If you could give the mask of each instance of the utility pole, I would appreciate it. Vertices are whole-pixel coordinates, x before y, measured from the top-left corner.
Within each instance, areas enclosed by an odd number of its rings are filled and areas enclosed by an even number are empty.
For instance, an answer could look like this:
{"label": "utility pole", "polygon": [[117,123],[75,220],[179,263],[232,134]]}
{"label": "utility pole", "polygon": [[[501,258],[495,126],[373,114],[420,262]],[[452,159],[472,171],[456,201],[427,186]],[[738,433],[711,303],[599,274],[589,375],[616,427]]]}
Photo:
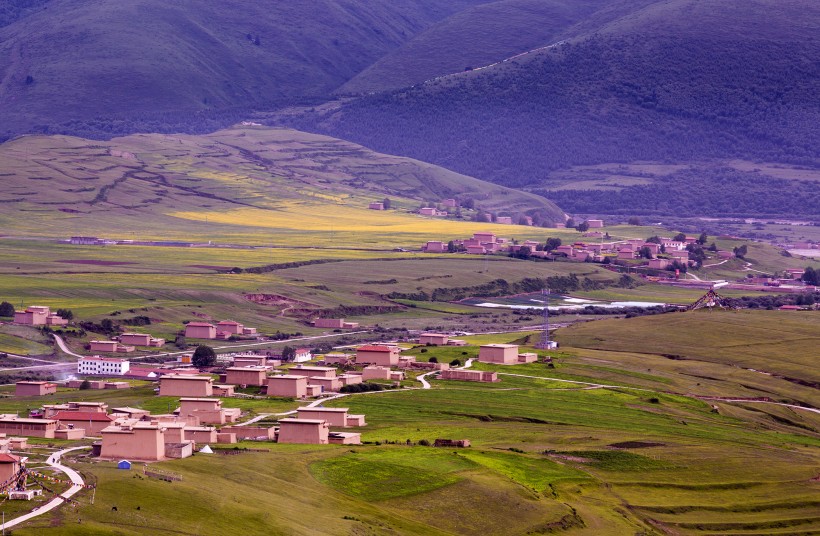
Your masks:
{"label": "utility pole", "polygon": [[548,306],[549,292],[549,288],[545,288],[542,292],[544,298],[543,319],[544,317],[543,331],[541,341],[536,346],[536,348],[549,350],[551,346],[550,342],[549,327],[549,310]]}

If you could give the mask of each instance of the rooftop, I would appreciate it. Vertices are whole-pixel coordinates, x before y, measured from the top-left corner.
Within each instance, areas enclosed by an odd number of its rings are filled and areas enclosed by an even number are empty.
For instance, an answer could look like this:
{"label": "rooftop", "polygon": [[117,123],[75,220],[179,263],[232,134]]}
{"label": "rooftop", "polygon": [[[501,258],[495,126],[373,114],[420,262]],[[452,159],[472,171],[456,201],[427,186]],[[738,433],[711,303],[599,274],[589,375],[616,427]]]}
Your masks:
{"label": "rooftop", "polygon": [[54,419],[68,421],[66,420],[79,421],[86,421],[109,422],[113,420],[110,416],[104,413],[98,412],[63,411],[61,411],[53,416]]}

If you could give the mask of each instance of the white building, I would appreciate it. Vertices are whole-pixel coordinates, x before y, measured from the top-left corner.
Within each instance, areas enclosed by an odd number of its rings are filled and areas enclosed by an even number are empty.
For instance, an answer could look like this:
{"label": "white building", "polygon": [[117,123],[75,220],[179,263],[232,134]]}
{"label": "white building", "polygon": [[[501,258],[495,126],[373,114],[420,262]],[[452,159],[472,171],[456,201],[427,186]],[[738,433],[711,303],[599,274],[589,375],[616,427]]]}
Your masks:
{"label": "white building", "polygon": [[77,370],[78,374],[87,375],[124,375],[128,373],[130,369],[130,363],[128,360],[111,358],[105,358],[97,356],[91,357],[84,357],[79,360]]}

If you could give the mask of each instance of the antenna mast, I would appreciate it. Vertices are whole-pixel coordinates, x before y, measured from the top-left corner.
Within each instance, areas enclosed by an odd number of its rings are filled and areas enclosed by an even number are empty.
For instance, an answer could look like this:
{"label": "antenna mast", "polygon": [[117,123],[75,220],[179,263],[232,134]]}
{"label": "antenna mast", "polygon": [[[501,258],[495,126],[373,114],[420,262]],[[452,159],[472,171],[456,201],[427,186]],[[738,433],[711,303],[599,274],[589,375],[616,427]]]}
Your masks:
{"label": "antenna mast", "polygon": [[537,349],[550,349],[552,346],[549,333],[549,310],[548,306],[549,288],[542,289],[542,294],[544,298],[543,319],[544,319],[543,330],[541,341],[535,345]]}

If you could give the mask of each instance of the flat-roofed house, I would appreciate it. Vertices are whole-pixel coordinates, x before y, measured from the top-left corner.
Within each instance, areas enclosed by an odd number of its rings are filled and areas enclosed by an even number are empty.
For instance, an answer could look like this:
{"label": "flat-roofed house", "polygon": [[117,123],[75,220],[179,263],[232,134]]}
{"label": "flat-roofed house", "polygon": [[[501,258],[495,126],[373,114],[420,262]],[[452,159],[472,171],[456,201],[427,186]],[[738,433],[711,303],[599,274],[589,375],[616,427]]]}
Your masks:
{"label": "flat-roofed house", "polygon": [[322,318],[317,318],[313,321],[314,327],[321,328],[342,329],[345,323],[344,319]]}
{"label": "flat-roofed house", "polygon": [[495,382],[499,381],[496,372],[456,369],[442,370],[439,378],[446,380],[470,381],[481,382]]}
{"label": "flat-roofed house", "polygon": [[204,339],[215,339],[217,334],[217,328],[213,324],[200,322],[189,322],[185,328],[185,338]]}
{"label": "flat-roofed house", "polygon": [[0,433],[10,436],[19,436],[49,438],[54,438],[58,423],[58,421],[53,419],[38,419],[20,418],[14,415],[4,415],[0,417]]}
{"label": "flat-roofed house", "polygon": [[419,344],[427,345],[431,345],[442,346],[447,345],[449,337],[447,335],[435,333],[422,333],[419,337]]}
{"label": "flat-roofed house", "polygon": [[220,425],[235,422],[240,417],[241,411],[239,408],[223,408],[221,400],[214,398],[180,398],[179,417],[185,419],[189,417],[194,417],[198,418],[199,422],[205,424],[216,424]]}
{"label": "flat-roofed house", "polygon": [[200,376],[171,374],[160,377],[160,388],[159,395],[164,396],[187,397],[208,397],[213,396],[213,378],[209,376]]}
{"label": "flat-roofed house", "polygon": [[159,423],[137,421],[122,425],[111,425],[101,431],[102,443],[100,457],[107,459],[121,459],[145,461],[158,461],[166,459],[166,426]]}
{"label": "flat-roofed house", "polygon": [[443,253],[448,251],[448,247],[446,243],[439,241],[428,241],[422,248],[425,252],[430,253]]}
{"label": "flat-roofed house", "polygon": [[321,444],[328,444],[329,425],[325,420],[313,419],[297,419],[289,418],[279,420],[279,429],[277,443]]}
{"label": "flat-roofed house", "polygon": [[329,392],[338,392],[343,385],[340,379],[335,377],[331,378],[321,377],[314,377],[309,379],[309,384],[312,385],[321,386],[324,393]]}
{"label": "flat-roofed house", "polygon": [[377,210],[382,211],[380,210],[385,210],[383,202],[373,202],[369,203],[368,208],[371,210]]}
{"label": "flat-roofed house", "polygon": [[261,386],[266,384],[267,372],[267,367],[230,367],[226,369],[226,379],[224,383],[234,385],[246,385]]}
{"label": "flat-roofed house", "polygon": [[303,398],[308,395],[308,376],[286,375],[280,375],[278,376],[272,376],[267,378],[267,396]]}
{"label": "flat-roofed house", "polygon": [[356,364],[372,364],[380,366],[397,366],[399,361],[399,348],[394,346],[372,345],[367,345],[356,348]]}
{"label": "flat-roofed house", "polygon": [[104,340],[92,340],[89,344],[89,348],[91,352],[116,352],[119,345],[118,341]]}
{"label": "flat-roofed house", "polygon": [[262,355],[250,354],[241,354],[233,357],[233,366],[237,367],[260,366],[267,366],[267,356]]}
{"label": "flat-roofed house", "polygon": [[242,335],[244,328],[243,324],[234,321],[228,320],[217,322],[216,327],[218,332],[224,332],[228,333],[232,335]]}
{"label": "flat-roofed house", "polygon": [[28,325],[54,325],[58,326],[67,325],[68,321],[55,313],[51,312],[49,307],[45,306],[30,306],[24,311],[15,311],[13,323]]}
{"label": "flat-roofed house", "polygon": [[15,396],[21,397],[36,396],[42,396],[55,394],[57,390],[57,385],[53,383],[44,381],[18,381],[15,385]]}
{"label": "flat-roofed house", "polygon": [[363,382],[363,378],[361,374],[354,374],[351,373],[347,374],[343,374],[338,376],[338,378],[341,382],[343,386],[349,385],[358,384]]}
{"label": "flat-roofed house", "polygon": [[348,408],[333,408],[315,407],[313,408],[298,408],[297,413],[299,419],[306,419],[325,420],[330,426],[337,427],[365,426],[364,415],[348,415]]}
{"label": "flat-roofed house", "polygon": [[306,376],[312,379],[315,378],[336,378],[337,374],[337,369],[333,367],[327,367],[298,366],[288,369],[288,374]]}
{"label": "flat-roofed house", "polygon": [[363,368],[362,373],[362,377],[364,381],[371,380],[391,380],[391,371],[389,367],[377,366],[372,365]]}
{"label": "flat-roofed house", "polygon": [[165,344],[165,340],[161,338],[155,338],[148,334],[132,333],[124,333],[119,336],[119,340],[122,344],[127,345],[153,347],[160,347]]}
{"label": "flat-roofed house", "polygon": [[479,362],[488,363],[510,365],[518,363],[518,345],[506,344],[489,344],[487,345],[481,345],[479,351]]}
{"label": "flat-roofed house", "polygon": [[585,222],[588,224],[589,228],[603,228],[604,226],[604,221],[599,219],[590,219]]}
{"label": "flat-roofed house", "polygon": [[184,428],[184,440],[191,440],[199,444],[218,443],[218,433],[216,428],[208,426],[194,426],[186,425]]}

